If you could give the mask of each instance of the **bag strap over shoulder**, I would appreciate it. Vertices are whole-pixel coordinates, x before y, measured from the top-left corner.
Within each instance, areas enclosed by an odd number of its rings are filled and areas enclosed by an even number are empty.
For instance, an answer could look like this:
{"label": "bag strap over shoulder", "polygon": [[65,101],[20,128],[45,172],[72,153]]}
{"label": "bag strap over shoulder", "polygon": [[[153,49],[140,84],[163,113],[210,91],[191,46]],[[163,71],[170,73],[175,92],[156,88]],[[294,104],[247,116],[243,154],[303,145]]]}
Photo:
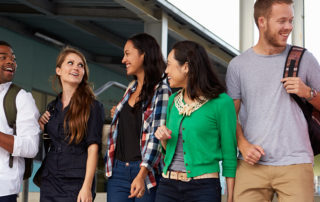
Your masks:
{"label": "bag strap over shoulder", "polygon": [[[290,77],[298,77],[298,74],[301,60],[303,55],[306,50],[305,48],[300,47],[296,46],[292,46],[289,51],[286,61],[283,76],[283,78]],[[308,122],[311,116],[310,112],[311,112],[310,108],[311,106],[306,104],[300,97],[295,94],[290,94],[290,95],[295,101],[297,103],[304,113],[306,119],[307,119]]]}
{"label": "bag strap over shoulder", "polygon": [[[16,120],[17,112],[16,101],[16,97],[19,92],[21,89],[20,87],[12,83],[9,88],[4,98],[3,103],[4,110],[5,114],[9,127],[13,128],[13,135],[16,135]],[[12,168],[13,164],[13,157],[10,153],[9,160],[9,167]]]}
{"label": "bag strap over shoulder", "polygon": [[290,77],[297,77],[298,75],[300,63],[303,55],[306,49],[301,47],[296,46],[292,46],[289,51],[286,61],[283,76],[283,78]]}
{"label": "bag strap over shoulder", "polygon": [[[316,155],[320,153],[319,145],[320,141],[320,112],[316,109],[309,103],[295,94],[290,94],[290,95],[295,101],[301,109],[307,121],[308,125],[309,136],[310,142],[315,156]],[[302,56],[306,49],[300,47],[294,46],[290,49],[285,65],[284,73],[283,77],[297,77],[298,75],[299,67]]]}
{"label": "bag strap over shoulder", "polygon": [[[8,124],[11,128],[15,128],[16,116],[17,116],[16,97],[17,95],[21,89],[20,87],[12,83],[9,88],[3,100],[4,110]],[[15,132],[14,135],[16,135]]]}

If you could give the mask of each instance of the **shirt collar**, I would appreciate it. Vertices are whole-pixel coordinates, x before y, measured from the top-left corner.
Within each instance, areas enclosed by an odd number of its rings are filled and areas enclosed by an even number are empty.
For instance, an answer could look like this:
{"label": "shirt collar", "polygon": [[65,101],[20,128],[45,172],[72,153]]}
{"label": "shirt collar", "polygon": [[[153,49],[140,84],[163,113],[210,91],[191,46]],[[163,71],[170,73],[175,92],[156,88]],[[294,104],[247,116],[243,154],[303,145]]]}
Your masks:
{"label": "shirt collar", "polygon": [[131,92],[131,93],[135,92],[138,84],[137,80],[135,80],[129,84],[129,89]]}
{"label": "shirt collar", "polygon": [[12,82],[5,82],[7,83],[0,84],[0,93],[5,90],[10,86]]}

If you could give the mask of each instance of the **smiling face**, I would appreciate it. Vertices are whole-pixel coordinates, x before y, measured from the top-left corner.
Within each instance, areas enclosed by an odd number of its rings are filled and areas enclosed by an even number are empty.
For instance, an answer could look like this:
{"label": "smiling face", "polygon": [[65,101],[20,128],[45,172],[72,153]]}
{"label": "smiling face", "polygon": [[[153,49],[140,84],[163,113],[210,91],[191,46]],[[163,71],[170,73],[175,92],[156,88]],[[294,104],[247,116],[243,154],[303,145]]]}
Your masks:
{"label": "smiling face", "polygon": [[56,67],[56,73],[60,78],[60,80],[63,87],[66,83],[67,84],[74,86],[78,86],[81,82],[85,73],[84,62],[79,55],[78,55],[74,53],[69,53],[65,58],[60,67]]}
{"label": "smiling face", "polygon": [[126,42],[124,49],[124,56],[122,60],[122,63],[126,65],[127,76],[128,75],[134,75],[136,76],[144,72],[143,66],[144,58],[144,54],[141,54],[138,49],[135,48],[133,43],[130,40]]}
{"label": "smiling face", "polygon": [[180,65],[178,61],[175,59],[174,54],[174,49],[169,53],[168,58],[167,67],[165,71],[168,77],[168,81],[170,85],[171,88],[178,88],[182,87],[182,88],[186,89],[187,85],[187,79],[188,67],[187,63],[185,63],[182,65]]}
{"label": "smiling face", "polygon": [[285,47],[287,43],[287,40],[293,28],[293,6],[289,4],[274,4],[273,3],[272,8],[270,15],[265,20],[264,26],[263,35],[267,43],[273,47],[277,48],[281,47]]}
{"label": "smiling face", "polygon": [[13,80],[14,74],[16,70],[17,66],[14,53],[10,47],[2,45],[0,45],[0,84],[3,83],[9,82]]}

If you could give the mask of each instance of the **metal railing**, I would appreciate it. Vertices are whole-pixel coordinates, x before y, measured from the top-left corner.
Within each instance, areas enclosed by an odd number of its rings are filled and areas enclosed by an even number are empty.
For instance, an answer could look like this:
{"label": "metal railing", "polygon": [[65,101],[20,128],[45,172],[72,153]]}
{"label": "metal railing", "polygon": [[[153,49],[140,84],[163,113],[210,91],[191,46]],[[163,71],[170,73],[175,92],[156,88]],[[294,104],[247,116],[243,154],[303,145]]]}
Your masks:
{"label": "metal railing", "polygon": [[113,86],[118,87],[122,89],[126,90],[127,86],[124,85],[118,82],[114,81],[110,81],[106,83],[96,90],[94,92],[95,95],[97,96],[109,88]]}

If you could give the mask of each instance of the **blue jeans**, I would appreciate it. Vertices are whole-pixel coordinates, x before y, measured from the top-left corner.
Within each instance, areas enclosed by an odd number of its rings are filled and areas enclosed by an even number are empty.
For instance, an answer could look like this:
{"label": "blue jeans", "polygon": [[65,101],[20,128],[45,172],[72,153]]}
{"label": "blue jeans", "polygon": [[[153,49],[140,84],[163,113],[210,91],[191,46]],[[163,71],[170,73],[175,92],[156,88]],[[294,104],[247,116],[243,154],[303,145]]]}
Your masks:
{"label": "blue jeans", "polygon": [[[141,198],[127,198],[130,194],[131,184],[139,172],[140,170],[140,161],[134,162],[130,162],[128,163],[117,160],[114,161],[114,166],[112,170],[112,175],[109,179],[108,177],[107,188],[107,202],[154,202],[155,198],[156,191],[156,187],[154,187],[149,190],[148,191],[147,187],[143,197]],[[160,178],[156,176],[156,180]]]}
{"label": "blue jeans", "polygon": [[186,182],[164,178],[161,178],[160,181],[156,196],[156,202],[221,202],[221,191],[220,180],[217,178],[199,179]]}
{"label": "blue jeans", "polygon": [[0,197],[0,202],[17,202],[17,195],[15,194],[11,195],[3,196]]}

